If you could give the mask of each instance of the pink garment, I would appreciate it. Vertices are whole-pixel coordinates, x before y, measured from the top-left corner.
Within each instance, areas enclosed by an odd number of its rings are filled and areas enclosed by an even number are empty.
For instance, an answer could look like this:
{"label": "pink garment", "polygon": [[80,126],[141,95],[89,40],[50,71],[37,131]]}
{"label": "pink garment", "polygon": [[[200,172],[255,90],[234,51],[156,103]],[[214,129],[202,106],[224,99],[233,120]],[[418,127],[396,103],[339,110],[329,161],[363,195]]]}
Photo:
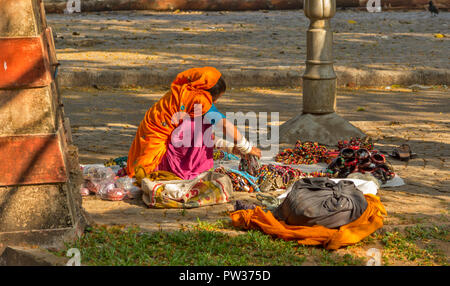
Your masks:
{"label": "pink garment", "polygon": [[[156,170],[161,170],[168,171],[173,173],[182,179],[187,180],[194,179],[201,173],[207,171],[212,168],[214,164],[213,159],[213,150],[212,125],[208,124],[203,124],[200,119],[198,123],[193,119],[183,121],[173,132],[166,152]],[[184,143],[184,147],[180,145]]]}

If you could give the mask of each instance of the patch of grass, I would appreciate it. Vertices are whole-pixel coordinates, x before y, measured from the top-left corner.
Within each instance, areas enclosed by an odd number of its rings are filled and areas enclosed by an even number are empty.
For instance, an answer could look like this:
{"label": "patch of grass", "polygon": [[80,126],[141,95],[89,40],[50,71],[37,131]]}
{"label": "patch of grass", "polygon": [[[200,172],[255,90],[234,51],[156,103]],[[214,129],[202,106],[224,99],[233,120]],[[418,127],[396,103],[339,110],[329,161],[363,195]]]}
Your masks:
{"label": "patch of grass", "polygon": [[312,249],[311,253],[318,261],[318,265],[323,266],[356,266],[365,265],[365,258],[358,257],[352,254],[348,253],[341,255],[335,252],[331,252],[325,249]]}
{"label": "patch of grass", "polygon": [[427,217],[422,217],[418,215],[410,215],[399,213],[391,212],[390,215],[392,217],[398,218],[400,220],[400,224],[417,224],[426,223],[428,219]]}
{"label": "patch of grass", "polygon": [[431,226],[425,227],[427,226],[415,225],[417,226],[409,227],[405,228],[406,234],[406,239],[411,240],[421,240],[436,239],[441,240],[446,242],[450,242],[449,231],[448,227],[444,226]]}
{"label": "patch of grass", "polygon": [[306,259],[304,247],[300,246],[295,242],[289,242],[273,238],[258,231],[250,231],[242,235],[234,236],[229,236],[220,232],[200,230],[150,233],[143,232],[137,227],[116,227],[96,226],[73,243],[67,244],[65,249],[56,253],[63,257],[69,248],[79,248],[83,265],[109,265],[113,266],[126,265],[160,265],[164,266],[181,265],[209,265],[226,266],[249,265],[301,265]]}
{"label": "patch of grass", "polygon": [[226,229],[234,229],[234,228],[231,224],[231,222],[232,221],[223,219],[224,220],[218,220],[214,222],[210,222],[202,221],[198,218],[197,219],[198,224],[192,228],[196,229],[194,230],[203,230],[210,231]]}
{"label": "patch of grass", "polygon": [[384,246],[383,256],[385,264],[389,264],[389,259],[385,258],[393,258],[397,260],[404,260],[415,261],[420,258],[424,259],[428,258],[423,250],[419,249],[415,244],[408,241],[398,232],[387,232],[380,238]]}
{"label": "patch of grass", "polygon": [[[413,227],[405,228],[405,232],[404,234],[397,231],[391,232],[387,232],[377,237],[384,244],[383,257],[383,261],[385,265],[390,265],[392,259],[396,260],[413,262],[419,265],[448,265],[447,257],[442,250],[438,249],[436,244],[431,243],[430,239],[436,239],[448,242],[448,229],[445,227],[426,227],[418,225]],[[423,247],[419,247],[418,242],[425,245]]]}
{"label": "patch of grass", "polygon": [[163,266],[184,265],[220,266],[257,265],[301,265],[307,260],[315,265],[330,266],[365,265],[368,257],[357,254],[365,247],[372,244],[376,244],[382,252],[383,265],[400,264],[429,265],[448,265],[448,258],[440,247],[449,241],[449,226],[428,226],[418,225],[406,228],[401,233],[397,228],[391,232],[375,233],[355,244],[339,251],[330,251],[317,247],[310,247],[298,245],[296,241],[286,241],[274,238],[259,231],[249,231],[239,235],[230,235],[216,230],[234,229],[229,220],[219,220],[212,223],[198,220],[198,224],[187,230],[171,232],[156,232],[152,233],[144,232],[138,227],[112,226],[98,226],[90,227],[81,238],[73,243],[66,245],[65,249],[56,253],[64,257],[69,248],[79,248],[83,265],[159,265]]}

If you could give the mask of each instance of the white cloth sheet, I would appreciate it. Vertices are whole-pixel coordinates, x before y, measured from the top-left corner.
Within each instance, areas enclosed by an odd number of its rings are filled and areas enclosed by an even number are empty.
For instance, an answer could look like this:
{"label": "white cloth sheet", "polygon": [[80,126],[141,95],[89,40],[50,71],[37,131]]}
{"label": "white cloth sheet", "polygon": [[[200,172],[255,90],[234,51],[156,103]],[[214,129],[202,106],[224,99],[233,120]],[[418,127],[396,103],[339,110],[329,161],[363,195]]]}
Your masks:
{"label": "white cloth sheet", "polygon": [[[365,194],[369,194],[376,195],[378,190],[377,186],[374,182],[370,181],[363,180],[357,179],[330,179],[336,183],[343,180],[346,180],[351,181],[355,184],[356,188]],[[292,189],[292,184],[284,193],[277,197],[278,199],[282,199],[286,198],[286,197]]]}

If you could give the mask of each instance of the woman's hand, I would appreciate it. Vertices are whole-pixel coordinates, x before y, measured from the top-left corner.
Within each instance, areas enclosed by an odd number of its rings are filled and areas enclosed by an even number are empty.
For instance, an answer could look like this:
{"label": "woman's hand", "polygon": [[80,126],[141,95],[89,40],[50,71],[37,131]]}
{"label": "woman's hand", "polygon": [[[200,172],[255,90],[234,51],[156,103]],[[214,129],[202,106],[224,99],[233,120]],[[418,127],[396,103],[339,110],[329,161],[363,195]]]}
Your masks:
{"label": "woman's hand", "polygon": [[259,160],[261,157],[261,151],[260,149],[256,147],[252,147],[252,149],[249,154],[258,157]]}
{"label": "woman's hand", "polygon": [[[252,147],[252,150],[248,154],[253,155],[259,158],[260,160],[261,156],[261,151],[260,149],[256,147]],[[248,155],[247,154],[243,154],[237,147],[233,147],[232,153],[235,155],[242,156]]]}
{"label": "woman's hand", "polygon": [[235,146],[234,146],[232,150],[232,152],[234,155],[241,156],[242,155],[238,148]]}

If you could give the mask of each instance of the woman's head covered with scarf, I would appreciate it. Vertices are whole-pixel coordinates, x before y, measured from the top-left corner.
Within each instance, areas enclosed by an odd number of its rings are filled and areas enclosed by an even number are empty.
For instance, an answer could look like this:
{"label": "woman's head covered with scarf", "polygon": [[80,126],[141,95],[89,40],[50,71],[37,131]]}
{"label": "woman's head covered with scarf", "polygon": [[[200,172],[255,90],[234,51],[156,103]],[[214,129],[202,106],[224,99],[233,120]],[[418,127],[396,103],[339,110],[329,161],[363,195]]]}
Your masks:
{"label": "woman's head covered with scarf", "polygon": [[174,115],[178,112],[185,112],[191,117],[195,116],[194,109],[195,105],[200,105],[202,115],[209,111],[213,103],[223,94],[226,89],[226,85],[221,73],[215,67],[204,67],[202,68],[193,68],[179,73],[171,85],[171,91],[167,93],[156,103],[149,109],[139,127],[135,138],[129,151],[127,171],[129,176],[133,176],[137,166],[144,168],[147,174],[155,170],[161,161],[167,149],[167,143],[169,142],[172,131],[178,126],[172,120]]}

